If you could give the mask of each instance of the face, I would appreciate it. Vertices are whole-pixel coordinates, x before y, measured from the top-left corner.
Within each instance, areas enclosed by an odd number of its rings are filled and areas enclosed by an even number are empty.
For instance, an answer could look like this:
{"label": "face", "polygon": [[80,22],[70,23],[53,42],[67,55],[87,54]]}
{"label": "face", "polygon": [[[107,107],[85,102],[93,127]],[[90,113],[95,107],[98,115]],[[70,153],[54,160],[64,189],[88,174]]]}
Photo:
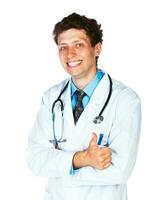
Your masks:
{"label": "face", "polygon": [[94,46],[96,47],[92,47],[89,38],[84,30],[73,29],[69,29],[69,30],[62,32],[58,37],[58,41],[59,57],[62,64],[64,68],[71,76],[74,82],[78,80],[89,81],[95,76],[96,72],[96,56],[100,55],[101,49],[101,44],[99,43]]}

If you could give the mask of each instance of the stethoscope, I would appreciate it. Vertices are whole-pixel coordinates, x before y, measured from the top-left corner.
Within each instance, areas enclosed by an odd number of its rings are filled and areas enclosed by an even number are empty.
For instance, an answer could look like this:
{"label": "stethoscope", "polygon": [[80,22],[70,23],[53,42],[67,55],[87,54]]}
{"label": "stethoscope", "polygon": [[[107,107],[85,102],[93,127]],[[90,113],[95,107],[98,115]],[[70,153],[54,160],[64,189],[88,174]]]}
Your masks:
{"label": "stethoscope", "polygon": [[[66,142],[66,139],[63,139],[64,120],[64,104],[62,100],[61,99],[62,94],[66,91],[67,87],[68,87],[69,81],[68,81],[60,93],[57,99],[53,102],[52,107],[52,117],[53,133],[54,138],[53,140],[49,140],[50,142],[54,144],[55,148],[59,149],[58,148],[58,143],[61,143]],[[103,115],[102,115],[104,111],[108,104],[111,97],[112,91],[112,80],[109,74],[107,74],[109,79],[109,91],[108,96],[105,103],[100,112],[99,115],[96,116],[93,121],[94,124],[98,124],[102,123],[104,119]],[[57,139],[55,131],[55,114],[54,110],[55,106],[58,102],[60,105],[60,106],[62,121],[60,138]]]}

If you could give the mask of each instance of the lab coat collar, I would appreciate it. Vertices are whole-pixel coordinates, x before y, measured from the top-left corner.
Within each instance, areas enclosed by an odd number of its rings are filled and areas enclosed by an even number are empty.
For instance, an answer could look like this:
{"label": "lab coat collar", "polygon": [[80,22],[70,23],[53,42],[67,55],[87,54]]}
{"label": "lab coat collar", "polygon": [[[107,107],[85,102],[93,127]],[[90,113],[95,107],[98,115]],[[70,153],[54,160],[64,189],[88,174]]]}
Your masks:
{"label": "lab coat collar", "polygon": [[94,92],[91,98],[89,103],[92,104],[90,103],[97,105],[97,106],[102,105],[103,107],[104,102],[105,102],[109,92],[109,87],[110,85],[109,80],[106,72],[105,74],[94,91]]}

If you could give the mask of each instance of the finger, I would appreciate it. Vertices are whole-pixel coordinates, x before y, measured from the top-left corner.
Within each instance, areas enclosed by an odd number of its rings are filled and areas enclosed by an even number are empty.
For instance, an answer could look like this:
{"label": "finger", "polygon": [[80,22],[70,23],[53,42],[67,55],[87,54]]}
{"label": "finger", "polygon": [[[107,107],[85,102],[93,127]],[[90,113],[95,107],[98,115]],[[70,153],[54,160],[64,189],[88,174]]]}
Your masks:
{"label": "finger", "polygon": [[108,155],[112,155],[112,150],[109,148],[105,147],[101,147],[100,150],[101,155],[106,155],[107,154]]}
{"label": "finger", "polygon": [[93,131],[92,136],[93,141],[95,141],[97,143],[98,138],[96,133],[94,132]]}
{"label": "finger", "polygon": [[101,163],[98,165],[98,169],[103,170],[109,167],[112,163],[110,162],[106,163]]}
{"label": "finger", "polygon": [[112,159],[111,157],[106,158],[108,157],[104,158],[106,157],[102,158],[101,157],[100,162],[105,164],[110,163],[111,163]]}
{"label": "finger", "polygon": [[90,142],[91,143],[89,144],[94,146],[95,145],[96,147],[97,143],[97,138],[98,140],[96,133],[92,133],[92,138]]}
{"label": "finger", "polygon": [[108,168],[109,166],[110,168],[111,163],[108,163],[104,165],[104,169]]}

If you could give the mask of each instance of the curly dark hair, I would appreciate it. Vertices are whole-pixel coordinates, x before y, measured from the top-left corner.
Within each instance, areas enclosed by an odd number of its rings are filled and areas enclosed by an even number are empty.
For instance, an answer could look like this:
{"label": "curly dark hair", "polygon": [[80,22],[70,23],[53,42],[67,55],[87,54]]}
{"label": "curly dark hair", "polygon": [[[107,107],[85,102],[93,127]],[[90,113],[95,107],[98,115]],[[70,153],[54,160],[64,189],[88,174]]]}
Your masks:
{"label": "curly dark hair", "polygon": [[54,39],[57,45],[58,43],[58,37],[61,32],[62,34],[62,32],[70,29],[73,28],[81,30],[85,30],[86,33],[90,40],[92,47],[94,47],[98,42],[102,43],[103,39],[102,40],[103,34],[101,29],[101,25],[97,23],[98,22],[94,19],[87,18],[86,16],[77,14],[78,13],[73,13],[66,17],[65,17],[59,22],[55,25],[53,32]]}

